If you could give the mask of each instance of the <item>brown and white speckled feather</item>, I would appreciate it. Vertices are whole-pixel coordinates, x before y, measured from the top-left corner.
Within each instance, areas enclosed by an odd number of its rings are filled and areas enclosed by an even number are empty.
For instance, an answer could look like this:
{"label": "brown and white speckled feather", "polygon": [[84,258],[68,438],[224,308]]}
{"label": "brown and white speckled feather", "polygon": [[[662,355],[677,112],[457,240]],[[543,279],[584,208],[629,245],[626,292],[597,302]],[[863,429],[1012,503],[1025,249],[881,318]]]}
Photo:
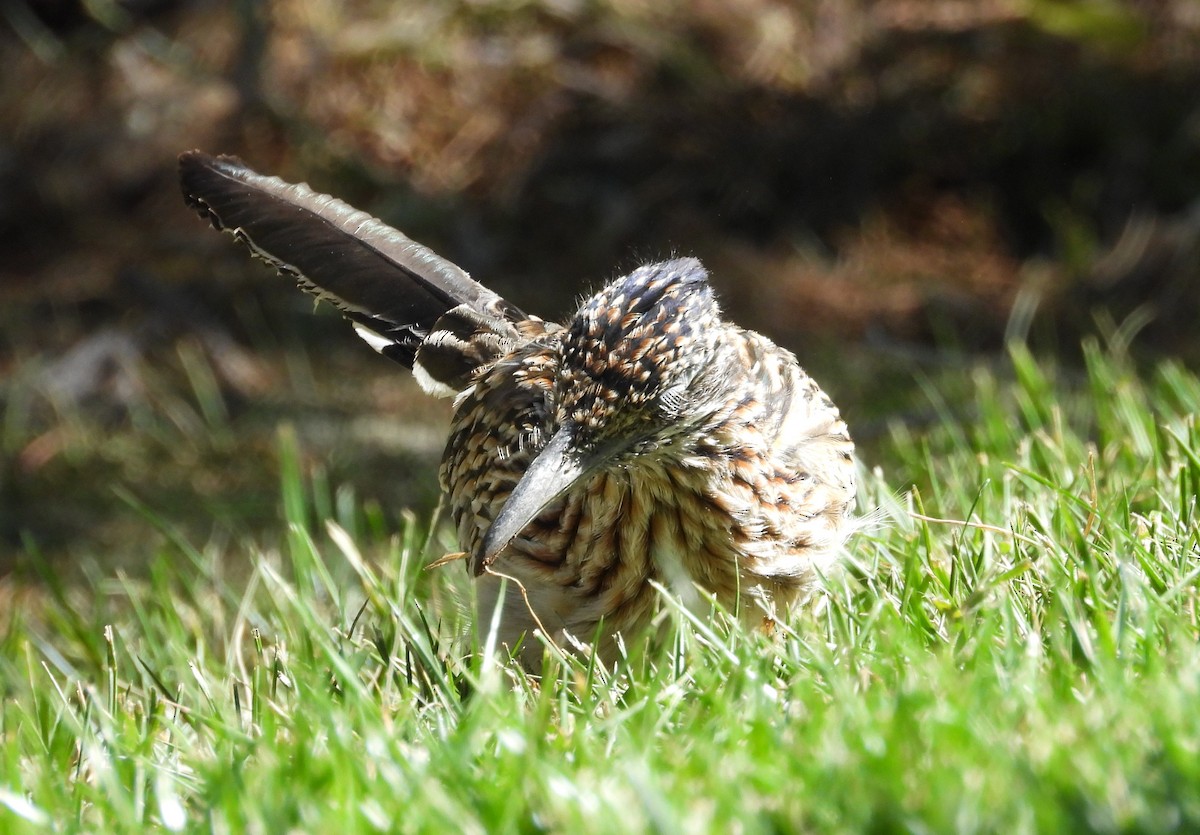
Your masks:
{"label": "brown and white speckled feather", "polygon": [[[600,651],[611,655],[613,635],[645,626],[657,605],[652,579],[694,600],[698,585],[754,623],[805,598],[817,571],[827,568],[848,532],[855,491],[852,441],[836,407],[789,353],[762,336],[721,321],[706,284],[696,289],[702,303],[680,308],[658,303],[663,319],[614,331],[594,322],[630,320],[631,292],[643,283],[622,278],[588,302],[568,326],[525,345],[486,370],[459,399],[442,469],[442,486],[450,497],[462,548],[477,553],[498,513],[546,441],[568,420],[591,423],[602,436],[654,421],[655,400],[673,387],[662,380],[691,384],[671,393],[679,402],[647,439],[546,506],[497,558],[494,571],[520,581],[541,624],[562,644],[565,633],[590,642],[603,618]],[[503,602],[502,639],[511,645],[536,625],[519,588],[510,583]],[[641,268],[673,289],[685,281],[703,281],[704,269],[691,258]],[[679,322],[670,315],[692,317],[678,341],[686,346],[681,358],[654,341]],[[498,602],[500,579],[489,574],[480,578],[485,614]],[[639,389],[636,381],[644,372],[649,384]],[[700,367],[699,375],[683,371],[687,364]],[[615,372],[625,376],[624,386],[610,378]]]}
{"label": "brown and white speckled feather", "polygon": [[[255,173],[238,161],[192,153],[180,158],[185,197],[220,229],[228,229],[305,288],[336,303],[378,349],[412,367],[427,391],[457,396],[440,474],[461,542],[478,577],[483,628],[500,606],[500,641],[513,648],[539,624],[563,648],[594,640],[601,658],[612,659],[617,637],[645,628],[658,604],[657,583],[692,602],[703,589],[756,625],[805,598],[817,573],[826,569],[850,530],[855,491],[852,441],[836,407],[789,353],[766,338],[724,321],[700,262],[686,258],[645,266],[610,283],[561,326],[525,315],[454,266],[383,224],[329,197]],[[532,668],[542,654],[538,641],[525,640],[522,660]]]}

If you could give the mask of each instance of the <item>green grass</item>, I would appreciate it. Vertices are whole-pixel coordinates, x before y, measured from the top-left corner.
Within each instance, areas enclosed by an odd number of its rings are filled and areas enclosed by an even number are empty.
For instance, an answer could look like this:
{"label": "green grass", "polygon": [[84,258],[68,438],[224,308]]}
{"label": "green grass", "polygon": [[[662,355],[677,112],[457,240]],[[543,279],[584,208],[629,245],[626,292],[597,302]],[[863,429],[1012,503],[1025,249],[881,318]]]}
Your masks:
{"label": "green grass", "polygon": [[143,574],[94,569],[86,591],[49,573],[37,586],[48,599],[29,613],[16,606],[0,616],[0,831],[140,831],[148,826],[219,831],[911,831],[922,832],[1195,831],[1200,825],[1200,551],[1196,498],[1200,488],[1200,379],[1172,361],[1139,372],[1120,350],[1088,345],[1085,373],[1064,373],[1016,348],[1007,372],[970,371],[926,382],[941,420],[920,432],[897,427],[874,453],[881,466],[864,476],[863,504],[880,508],[878,525],[853,539],[845,572],[829,579],[821,603],[797,614],[774,638],[741,632],[722,616],[694,623],[667,600],[662,611],[671,637],[660,650],[631,649],[629,661],[613,672],[576,661],[551,661],[551,674],[535,682],[466,638],[465,574],[456,565],[428,572],[423,565],[454,547],[423,520],[405,516],[399,530],[348,492],[304,474],[293,436],[280,433],[283,527],[270,545],[219,541],[196,548],[148,503],[142,511],[167,542]]}

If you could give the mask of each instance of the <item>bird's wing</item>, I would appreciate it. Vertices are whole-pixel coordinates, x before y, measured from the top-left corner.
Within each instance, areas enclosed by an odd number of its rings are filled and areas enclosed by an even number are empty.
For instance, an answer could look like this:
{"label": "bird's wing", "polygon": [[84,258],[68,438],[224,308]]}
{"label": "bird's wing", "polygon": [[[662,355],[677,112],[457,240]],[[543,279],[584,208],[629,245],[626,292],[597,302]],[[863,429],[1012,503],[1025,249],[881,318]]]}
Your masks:
{"label": "bird's wing", "polygon": [[801,368],[793,354],[758,334],[743,331],[759,391],[758,398],[766,410],[757,423],[777,463],[788,474],[812,479],[848,502],[853,496],[855,468],[853,463],[854,445],[847,426],[835,405],[815,381]]}
{"label": "bird's wing", "polygon": [[[413,369],[424,387],[436,394],[448,394],[462,389],[475,369],[521,339],[515,324],[528,318],[520,310],[468,276],[464,270],[393,228],[335,198],[271,176],[260,175],[237,158],[190,151],[179,156],[180,176],[184,199],[217,229],[230,232],[253,252],[320,299],[330,301],[353,322],[356,330],[375,350]],[[422,367],[420,352],[426,342],[438,346],[429,367]],[[451,349],[461,343],[470,349],[455,355]]]}
{"label": "bird's wing", "polygon": [[799,366],[794,355],[758,334],[742,330],[750,382],[756,390],[749,400],[760,410],[747,423],[759,433],[769,465],[756,474],[763,478],[758,488],[759,501],[750,504],[749,513],[762,528],[775,532],[773,542],[787,544],[781,551],[772,547],[760,549],[754,571],[761,576],[792,576],[815,567],[824,572],[836,559],[837,549],[853,528],[848,522],[855,505],[855,478],[854,445],[838,410],[814,380]]}

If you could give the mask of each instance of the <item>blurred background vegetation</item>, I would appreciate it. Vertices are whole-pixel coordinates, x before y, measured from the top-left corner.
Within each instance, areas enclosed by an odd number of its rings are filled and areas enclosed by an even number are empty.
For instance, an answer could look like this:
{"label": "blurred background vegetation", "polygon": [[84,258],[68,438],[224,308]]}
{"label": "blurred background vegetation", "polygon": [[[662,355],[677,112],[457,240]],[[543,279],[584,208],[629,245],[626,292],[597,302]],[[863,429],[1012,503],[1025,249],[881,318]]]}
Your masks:
{"label": "blurred background vegetation", "polygon": [[239,0],[8,0],[0,31],[0,603],[32,572],[86,558],[133,570],[171,534],[145,518],[144,509],[194,538],[278,537],[278,426],[293,425],[310,475],[335,503],[354,496],[386,520],[407,507],[430,510],[449,405],[421,397],[407,375],[360,344],[333,314],[312,316],[312,303],[185,210],[175,180],[175,155],[189,148],[240,155],[257,169],[336,194],[422,240],[527,310],[552,318],[568,313],[579,294],[643,260],[683,252],[704,259],[732,317],[794,349],[845,411],[869,464],[887,467],[886,426],[923,421],[931,380],[948,381],[982,360],[1002,367],[1005,339],[1020,339],[1071,364],[1086,333],[1133,341],[1136,352],[1200,358],[1200,4],[1193,0],[662,0]]}

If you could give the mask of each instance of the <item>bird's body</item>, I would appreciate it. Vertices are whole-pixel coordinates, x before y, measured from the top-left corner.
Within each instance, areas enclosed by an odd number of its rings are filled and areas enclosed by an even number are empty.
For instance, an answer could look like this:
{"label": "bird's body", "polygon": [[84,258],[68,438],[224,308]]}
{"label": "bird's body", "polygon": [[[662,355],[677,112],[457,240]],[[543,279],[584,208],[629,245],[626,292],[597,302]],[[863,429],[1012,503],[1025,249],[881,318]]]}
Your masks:
{"label": "bird's body", "polygon": [[658,586],[666,586],[688,603],[707,592],[754,624],[804,599],[817,573],[831,561],[849,531],[854,499],[853,444],[836,408],[790,353],[762,336],[723,321],[701,264],[690,257],[644,266],[606,286],[561,326],[527,316],[424,248],[370,218],[306,188],[256,174],[237,161],[194,153],[180,157],[185,197],[218,227],[229,229],[306,288],[337,303],[372,346],[410,366],[427,391],[455,396],[455,412],[440,472],[461,545],[479,576],[481,625],[488,628],[499,605],[499,639],[533,665],[542,653],[535,629],[566,649],[594,642],[601,658],[612,660],[619,635],[630,636],[646,626],[658,605]]}
{"label": "bird's body", "polygon": [[[497,558],[494,574],[481,577],[485,613],[496,600],[503,575],[513,578],[506,586],[502,638],[513,640],[540,625],[560,641],[564,632],[591,642],[602,619],[601,650],[614,633],[632,634],[646,624],[658,602],[653,580],[688,599],[697,596],[693,583],[758,623],[775,607],[785,609],[806,592],[816,572],[842,542],[854,490],[852,444],[835,407],[788,353],[761,336],[719,321],[715,309],[696,326],[716,348],[704,357],[710,389],[700,403],[683,393],[666,436],[655,426],[641,448],[632,447],[543,508]],[[568,418],[558,402],[571,327],[551,328],[490,365],[459,398],[441,472],[463,550],[477,554],[498,512],[548,440]],[[677,288],[682,280],[703,281],[703,268],[690,258],[644,267],[604,289],[575,316],[573,325],[587,320],[589,308],[614,321],[629,315],[624,306],[610,306],[624,288],[644,292],[643,276]],[[601,372],[567,382],[575,390],[594,384],[599,398],[614,391],[618,399],[598,405],[596,421],[610,421],[609,410],[626,408],[629,397]],[[654,336],[623,334],[616,343],[634,353]],[[611,375],[628,375],[629,357],[619,357]],[[627,410],[639,422],[643,417],[635,405]],[[671,371],[651,368],[651,377]],[[688,333],[680,341],[702,338]],[[706,284],[693,291],[707,295]]]}

